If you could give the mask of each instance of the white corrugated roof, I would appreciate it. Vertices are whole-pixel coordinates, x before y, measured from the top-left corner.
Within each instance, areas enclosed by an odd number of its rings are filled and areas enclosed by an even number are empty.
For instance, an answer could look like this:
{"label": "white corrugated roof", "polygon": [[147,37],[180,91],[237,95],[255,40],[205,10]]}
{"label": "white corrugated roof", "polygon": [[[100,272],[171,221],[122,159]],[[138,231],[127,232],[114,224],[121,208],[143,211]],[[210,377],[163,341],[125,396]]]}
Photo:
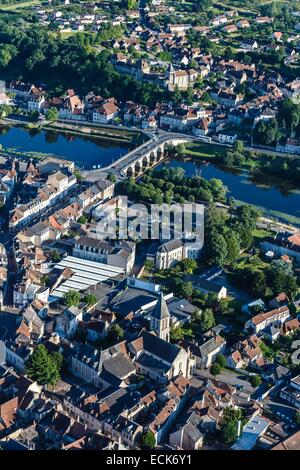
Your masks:
{"label": "white corrugated roof", "polygon": [[74,272],[74,275],[68,279],[51,293],[50,297],[54,300],[63,296],[66,291],[67,293],[70,289],[83,290],[90,286],[95,285],[101,282],[118,275],[124,273],[124,269],[122,268],[109,265],[93,261],[86,260],[74,257],[75,256],[68,256],[62,259],[55,267],[61,269],[68,267]]}

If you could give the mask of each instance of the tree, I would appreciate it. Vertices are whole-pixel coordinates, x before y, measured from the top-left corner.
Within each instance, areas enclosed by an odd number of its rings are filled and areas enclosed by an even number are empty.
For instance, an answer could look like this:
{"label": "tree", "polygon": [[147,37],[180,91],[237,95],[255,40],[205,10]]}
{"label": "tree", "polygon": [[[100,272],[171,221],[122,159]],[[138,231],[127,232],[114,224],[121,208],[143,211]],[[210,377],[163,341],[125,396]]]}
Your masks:
{"label": "tree", "polygon": [[266,120],[260,120],[254,129],[254,137],[256,142],[266,145],[269,145],[275,143],[280,139],[281,135],[281,134],[278,128],[278,124],[276,118],[265,121]]}
{"label": "tree", "polygon": [[126,6],[128,10],[132,10],[136,8],[137,6],[137,0],[127,0],[126,2]]}
{"label": "tree", "polygon": [[256,224],[261,216],[261,212],[255,207],[249,204],[241,204],[236,210],[236,215],[239,221],[239,225],[246,227],[250,230],[252,230],[255,228]]}
{"label": "tree", "polygon": [[278,118],[280,125],[285,126],[289,133],[290,133],[297,128],[300,122],[300,105],[294,102],[289,98],[285,98],[280,102],[278,112]]}
{"label": "tree", "polygon": [[249,379],[252,386],[252,387],[256,388],[257,387],[261,384],[262,381],[260,376],[258,375],[254,375],[250,376],[250,379]]}
{"label": "tree", "polygon": [[235,153],[236,152],[240,154],[242,154],[244,151],[244,143],[242,141],[238,140],[236,140],[233,145],[233,149]]}
{"label": "tree", "polygon": [[222,369],[221,368],[219,364],[217,363],[213,363],[210,369],[211,376],[212,374],[215,377],[220,374]]}
{"label": "tree", "polygon": [[[265,273],[261,271],[253,271],[255,272],[251,272],[251,291],[252,291],[254,295],[260,296],[264,296],[266,292],[267,285]],[[246,275],[246,279],[247,281],[247,277]]]}
{"label": "tree", "polygon": [[208,263],[211,265],[217,265],[222,266],[225,262],[228,254],[227,245],[226,241],[223,235],[219,233],[213,233],[210,239],[207,244],[207,249]]}
{"label": "tree", "polygon": [[214,310],[206,308],[201,314],[200,317],[200,326],[202,331],[204,332],[209,330],[210,329],[214,326],[215,326],[215,320],[214,316],[213,311]]}
{"label": "tree", "polygon": [[181,281],[180,282],[177,287],[178,293],[178,294],[183,296],[184,298],[188,298],[192,296],[193,292],[193,286],[191,282],[187,282]]}
{"label": "tree", "polygon": [[52,122],[56,122],[58,119],[59,114],[57,109],[53,107],[48,110],[46,115],[47,119],[48,120]]}
{"label": "tree", "polygon": [[60,260],[60,256],[57,250],[52,250],[50,253],[50,257],[53,262],[58,262]]}
{"label": "tree", "polygon": [[53,352],[51,355],[53,360],[55,363],[58,369],[58,371],[60,371],[62,367],[63,363],[63,357],[61,353],[57,352]]}
{"label": "tree", "polygon": [[97,304],[98,301],[96,295],[89,293],[84,296],[84,302],[90,307],[96,304]]}
{"label": "tree", "polygon": [[75,170],[74,172],[74,176],[75,176],[77,181],[80,182],[83,180],[83,177],[81,173],[79,172],[81,171]]}
{"label": "tree", "polygon": [[73,307],[71,306],[78,307],[80,301],[80,293],[77,291],[72,289],[70,290],[64,294],[63,298],[64,302],[67,306],[68,307]]}
{"label": "tree", "polygon": [[147,431],[143,433],[141,441],[141,445],[143,449],[147,450],[154,449],[156,446],[156,440],[154,435],[152,431],[151,430],[147,430]]}
{"label": "tree", "polygon": [[184,338],[184,334],[183,329],[179,326],[171,326],[170,331],[170,338],[172,342],[177,342],[182,339]]}
{"label": "tree", "polygon": [[284,265],[277,263],[272,263],[270,268],[267,273],[267,277],[269,285],[272,290],[275,296],[281,292],[286,292],[289,297],[294,298],[298,290],[298,285],[297,280],[287,269]]}
{"label": "tree", "polygon": [[237,258],[240,252],[241,248],[240,243],[240,239],[238,235],[235,231],[231,230],[229,234],[226,238],[227,248],[227,260],[229,263],[233,263]]}
{"label": "tree", "polygon": [[211,5],[211,0],[194,0],[195,6],[196,11],[199,12],[207,10]]}
{"label": "tree", "polygon": [[216,359],[216,362],[222,369],[226,367],[226,359],[224,355],[220,354],[219,354]]}
{"label": "tree", "polygon": [[62,363],[62,355],[52,355],[48,353],[44,345],[39,344],[34,351],[29,360],[26,368],[26,372],[29,378],[37,381],[41,385],[55,385],[60,378],[60,374],[59,374]]}
{"label": "tree", "polygon": [[89,221],[88,220],[87,216],[83,215],[82,215],[78,218],[77,222],[81,224],[85,224]]}
{"label": "tree", "polygon": [[295,415],[295,419],[294,419],[296,424],[300,426],[300,411],[297,411]]}
{"label": "tree", "polygon": [[117,179],[116,178],[115,174],[110,173],[109,175],[108,173],[107,179],[113,183],[115,183]]}
{"label": "tree", "polygon": [[123,338],[124,336],[124,332],[123,328],[119,325],[114,323],[110,329],[110,335],[113,340],[117,341]]}
{"label": "tree", "polygon": [[187,258],[181,262],[182,269],[185,275],[186,274],[192,274],[197,267],[197,263],[196,260]]}
{"label": "tree", "polygon": [[240,409],[235,409],[231,407],[228,407],[224,409],[223,419],[223,423],[221,427],[221,434],[225,443],[230,444],[236,441],[238,434],[238,423],[242,418],[242,414]]}

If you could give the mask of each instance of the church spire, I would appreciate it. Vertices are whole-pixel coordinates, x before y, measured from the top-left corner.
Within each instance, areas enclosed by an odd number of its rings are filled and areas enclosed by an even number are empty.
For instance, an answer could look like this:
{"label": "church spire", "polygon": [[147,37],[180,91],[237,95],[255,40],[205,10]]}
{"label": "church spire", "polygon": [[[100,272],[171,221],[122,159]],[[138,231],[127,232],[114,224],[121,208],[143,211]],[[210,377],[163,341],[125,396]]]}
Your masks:
{"label": "church spire", "polygon": [[160,338],[166,340],[164,341],[169,341],[169,332],[170,316],[168,308],[166,302],[164,298],[163,292],[160,292],[160,296],[151,314],[150,328],[156,332]]}

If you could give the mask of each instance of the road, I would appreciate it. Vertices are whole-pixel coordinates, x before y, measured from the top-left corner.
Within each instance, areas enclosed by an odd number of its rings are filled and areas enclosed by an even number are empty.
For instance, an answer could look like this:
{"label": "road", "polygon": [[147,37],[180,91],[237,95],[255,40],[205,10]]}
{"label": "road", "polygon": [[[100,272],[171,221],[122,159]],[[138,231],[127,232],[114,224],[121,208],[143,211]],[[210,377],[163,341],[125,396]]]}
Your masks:
{"label": "road", "polygon": [[109,165],[99,170],[93,170],[86,172],[82,172],[83,176],[90,181],[94,180],[96,181],[99,175],[101,177],[104,171],[113,172],[118,179],[124,177],[123,171],[129,166],[142,158],[145,154],[149,154],[153,149],[153,151],[160,145],[176,139],[180,140],[181,139],[185,141],[193,141],[194,137],[184,134],[163,131],[159,130],[156,134],[152,134],[152,138],[138,147],[128,153]]}

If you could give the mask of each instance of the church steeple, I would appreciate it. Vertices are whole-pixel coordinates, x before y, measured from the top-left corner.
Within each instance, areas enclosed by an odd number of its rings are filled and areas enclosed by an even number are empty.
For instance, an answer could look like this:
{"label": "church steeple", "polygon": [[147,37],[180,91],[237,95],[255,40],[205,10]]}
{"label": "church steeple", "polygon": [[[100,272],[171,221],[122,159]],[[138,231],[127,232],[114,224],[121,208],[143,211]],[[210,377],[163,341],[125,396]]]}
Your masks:
{"label": "church steeple", "polygon": [[151,330],[154,330],[162,340],[169,341],[170,320],[170,316],[168,308],[162,292],[161,292],[156,304],[151,314],[150,326]]}

